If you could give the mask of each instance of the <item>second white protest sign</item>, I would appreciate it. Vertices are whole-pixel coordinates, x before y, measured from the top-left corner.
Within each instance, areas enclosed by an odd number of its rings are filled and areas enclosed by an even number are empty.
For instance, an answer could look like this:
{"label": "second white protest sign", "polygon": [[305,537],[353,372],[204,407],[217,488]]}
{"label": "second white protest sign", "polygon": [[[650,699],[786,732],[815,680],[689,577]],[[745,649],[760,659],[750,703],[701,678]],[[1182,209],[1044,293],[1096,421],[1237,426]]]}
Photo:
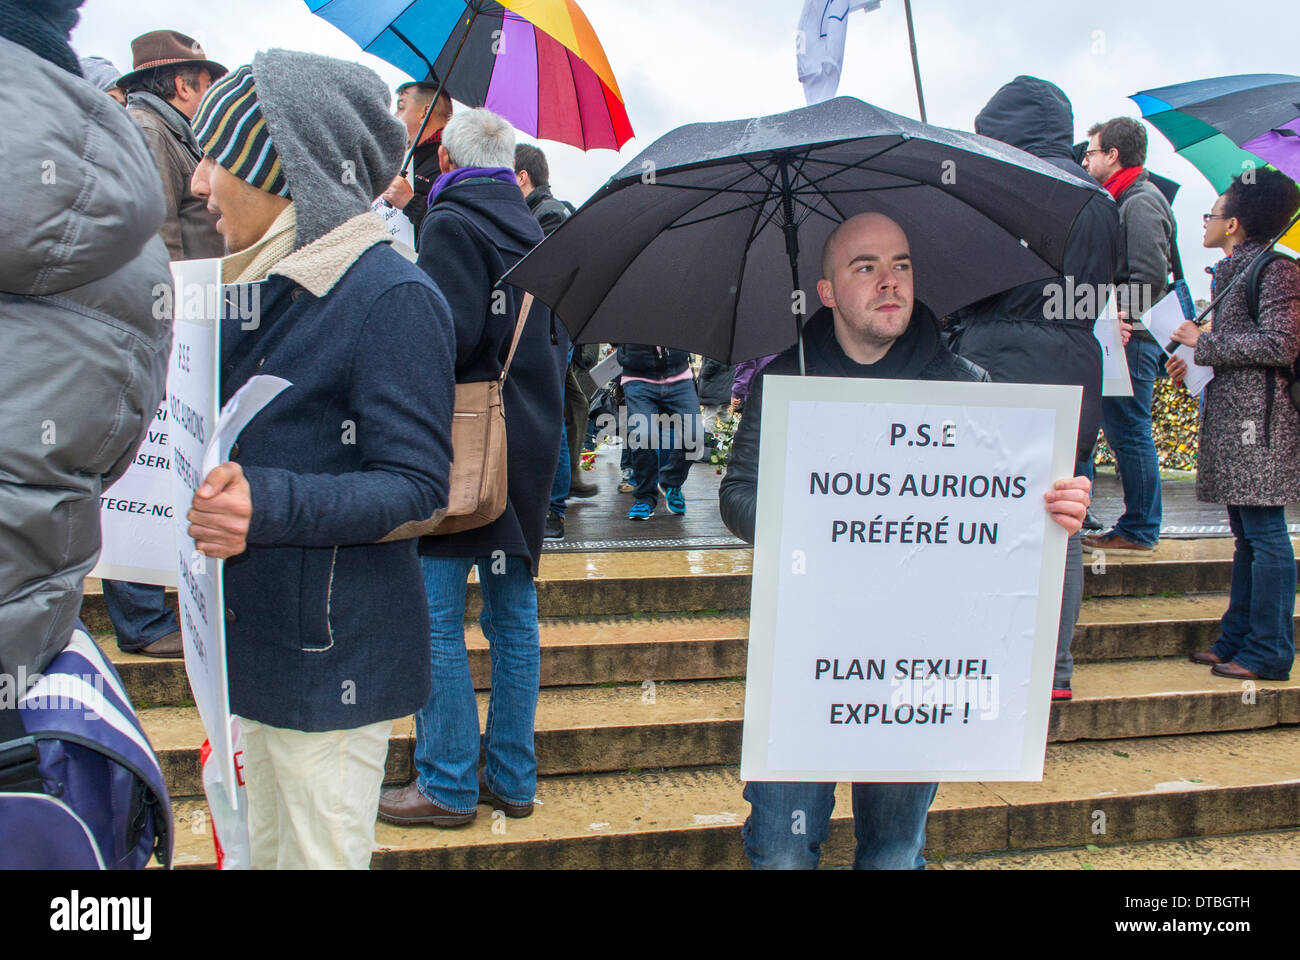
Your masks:
{"label": "second white protest sign", "polygon": [[762,442],[742,764],[744,780],[811,781],[1031,780],[1041,778],[1068,536],[1048,516],[1042,496],[1055,480],[1072,475],[1081,390],[1077,387],[770,377],[764,381]]}

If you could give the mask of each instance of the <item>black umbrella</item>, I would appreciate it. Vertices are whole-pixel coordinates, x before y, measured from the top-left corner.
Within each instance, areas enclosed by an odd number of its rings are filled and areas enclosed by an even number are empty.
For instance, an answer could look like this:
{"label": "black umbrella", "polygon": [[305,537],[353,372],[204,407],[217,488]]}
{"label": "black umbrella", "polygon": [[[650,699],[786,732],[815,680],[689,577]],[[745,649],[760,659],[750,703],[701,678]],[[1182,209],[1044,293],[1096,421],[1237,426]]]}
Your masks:
{"label": "black umbrella", "polygon": [[[822,245],[837,224],[858,213],[875,210],[896,220],[909,235],[919,298],[941,315],[1011,287],[1060,275],[1069,229],[1098,188],[1022,151],[990,139],[922,124],[848,97],[786,113],[752,120],[689,125],[667,134],[625,167],[556,232],[506,275],[506,282],[531,292],[555,310],[577,342],[631,342],[671,346],[731,363],[775,353],[791,345],[808,310],[800,311],[800,279],[820,278]],[[809,283],[807,306],[816,305],[816,292]]]}

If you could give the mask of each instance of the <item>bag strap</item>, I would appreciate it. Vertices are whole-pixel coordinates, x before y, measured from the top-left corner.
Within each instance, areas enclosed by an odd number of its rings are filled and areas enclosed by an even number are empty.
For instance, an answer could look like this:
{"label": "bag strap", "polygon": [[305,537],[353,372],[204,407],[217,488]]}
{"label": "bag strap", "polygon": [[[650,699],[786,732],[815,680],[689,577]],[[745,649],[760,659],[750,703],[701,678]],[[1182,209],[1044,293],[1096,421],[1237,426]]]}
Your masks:
{"label": "bag strap", "polygon": [[504,386],[528,317],[534,302],[534,294],[526,293],[522,302],[509,353],[500,378],[500,384]]}
{"label": "bag strap", "polygon": [[1259,302],[1261,291],[1263,271],[1272,263],[1281,260],[1291,260],[1276,250],[1270,250],[1257,257],[1252,263],[1248,270],[1246,280],[1246,292],[1248,312],[1252,320],[1258,323],[1260,319],[1259,311],[1260,307]]}
{"label": "bag strap", "polygon": [[[18,704],[25,691],[16,689],[16,683],[13,689],[13,702],[10,706],[0,701],[0,792],[45,792],[39,769],[39,752],[34,739],[28,736]],[[11,681],[17,679],[0,664],[0,674],[7,676]]]}

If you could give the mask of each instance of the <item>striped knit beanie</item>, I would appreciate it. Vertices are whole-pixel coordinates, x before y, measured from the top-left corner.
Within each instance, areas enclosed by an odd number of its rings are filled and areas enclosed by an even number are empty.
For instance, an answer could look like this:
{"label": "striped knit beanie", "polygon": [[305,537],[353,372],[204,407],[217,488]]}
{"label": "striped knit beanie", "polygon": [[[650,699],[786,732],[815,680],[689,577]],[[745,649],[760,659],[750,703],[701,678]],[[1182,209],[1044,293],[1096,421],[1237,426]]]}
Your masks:
{"label": "striped knit beanie", "polygon": [[251,66],[245,65],[213,84],[206,94],[193,120],[194,133],[203,152],[236,177],[263,191],[290,199],[289,186],[257,98],[256,87]]}

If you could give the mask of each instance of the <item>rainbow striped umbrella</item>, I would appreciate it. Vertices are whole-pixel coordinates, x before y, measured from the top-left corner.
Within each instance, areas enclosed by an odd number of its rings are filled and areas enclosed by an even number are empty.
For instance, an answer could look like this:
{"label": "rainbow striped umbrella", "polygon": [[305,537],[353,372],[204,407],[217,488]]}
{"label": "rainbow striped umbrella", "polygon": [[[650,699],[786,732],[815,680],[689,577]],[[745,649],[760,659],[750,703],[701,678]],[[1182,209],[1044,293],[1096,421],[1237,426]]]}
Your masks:
{"label": "rainbow striped umbrella", "polygon": [[[1139,92],[1130,97],[1142,110],[1143,118],[1168,138],[1178,154],[1190,161],[1221,194],[1233,179],[1251,167],[1271,166],[1300,182],[1300,77],[1285,75],[1242,75],[1201,80]],[[1300,250],[1300,225],[1281,241],[1292,249]]]}
{"label": "rainbow striped umbrella", "polygon": [[420,80],[441,81],[450,97],[474,107],[485,106],[507,119],[518,129],[534,137],[573,145],[583,149],[618,149],[634,135],[619,88],[601,44],[584,13],[574,0],[305,0],[311,11],[339,28],[366,50]]}

